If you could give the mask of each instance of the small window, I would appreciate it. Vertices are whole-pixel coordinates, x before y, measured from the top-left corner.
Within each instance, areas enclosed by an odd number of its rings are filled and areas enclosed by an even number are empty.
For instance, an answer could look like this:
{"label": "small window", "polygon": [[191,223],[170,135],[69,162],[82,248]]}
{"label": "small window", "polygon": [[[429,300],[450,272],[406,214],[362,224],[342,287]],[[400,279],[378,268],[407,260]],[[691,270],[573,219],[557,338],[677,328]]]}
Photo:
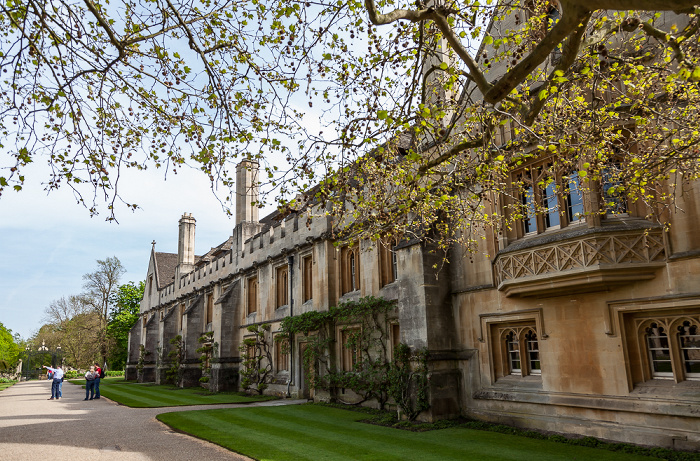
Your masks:
{"label": "small window", "polygon": [[584,218],[583,194],[582,191],[578,171],[574,171],[566,178],[568,187],[566,199],[567,201],[567,217],[569,222],[572,223],[578,222]]}
{"label": "small window", "polygon": [[619,162],[612,162],[603,169],[601,183],[601,192],[603,203],[603,208],[607,214],[617,215],[627,213],[627,200],[624,185],[621,178],[622,166]]}
{"label": "small window", "polygon": [[342,367],[343,371],[349,372],[354,370],[359,360],[359,347],[358,343],[360,331],[360,328],[348,328],[341,331],[342,338],[341,345],[342,349],[341,353]]}
{"label": "small window", "polygon": [[531,329],[527,331],[525,336],[526,344],[526,348],[528,359],[528,367],[531,375],[537,375],[541,374],[538,340],[537,335],[534,330]]}
{"label": "small window", "polygon": [[288,266],[284,265],[276,268],[276,307],[280,307],[284,306],[288,304]]}
{"label": "small window", "polygon": [[400,343],[400,325],[397,323],[393,323],[395,324],[391,324],[391,330],[392,346],[394,347]]}
{"label": "small window", "polygon": [[[628,343],[628,362],[632,365],[630,370],[633,384],[653,380],[672,380],[677,383],[684,381],[700,381],[700,314],[696,313],[697,309],[693,308],[681,312],[665,311],[630,313],[627,321],[629,338]],[[633,330],[636,329],[636,336]]]}
{"label": "small window", "polygon": [[393,240],[377,241],[378,249],[380,276],[380,285],[383,287],[394,282],[397,278],[397,263],[396,254],[394,248],[394,244]]}
{"label": "small window", "polygon": [[353,247],[346,246],[341,249],[341,294],[344,294],[359,290],[360,286],[359,257],[359,253],[357,243]]}
{"label": "small window", "polygon": [[522,375],[521,361],[520,350],[520,343],[519,339],[514,331],[512,331],[505,337],[507,352],[508,350],[508,359],[509,373],[516,375]]}
{"label": "small window", "polygon": [[516,204],[516,211],[520,218],[520,230],[517,232],[518,236],[534,235],[552,229],[558,229],[580,221],[584,218],[584,202],[578,172],[574,171],[566,175],[560,173],[553,161],[549,159],[520,169],[514,172],[513,181],[515,188],[515,196],[520,198]]}
{"label": "small window", "polygon": [[275,343],[276,371],[278,372],[289,371],[289,344],[287,340],[276,340]]}
{"label": "small window", "polygon": [[208,293],[207,296],[206,315],[206,319],[205,324],[207,325],[212,323],[213,319],[213,306],[214,302],[213,297],[213,293]]}
{"label": "small window", "polygon": [[313,296],[313,263],[312,256],[310,255],[303,258],[303,302],[311,300]]}
{"label": "small window", "polygon": [[181,303],[180,305],[179,312],[179,330],[182,331],[184,323],[185,323],[185,315],[186,307],[185,303]]}
{"label": "small window", "polygon": [[153,280],[153,275],[151,275],[149,277],[149,281],[148,286],[149,298],[152,294]]}
{"label": "small window", "polygon": [[689,321],[684,321],[678,328],[679,332],[679,336],[681,359],[686,379],[700,379],[700,331],[697,323],[692,323]]}
{"label": "small window", "polygon": [[523,207],[523,225],[525,235],[537,232],[536,214],[535,203],[534,188],[531,186],[527,186],[523,191],[521,195],[521,203]]}
{"label": "small window", "polygon": [[560,221],[558,200],[558,196],[556,188],[556,184],[553,179],[550,178],[544,190],[542,199],[544,211],[545,229],[560,227]]}
{"label": "small window", "polygon": [[257,277],[252,277],[247,280],[247,314],[251,314],[257,312],[258,308],[258,282]]}
{"label": "small window", "polygon": [[501,339],[499,348],[501,352],[494,352],[494,363],[498,379],[509,375],[522,377],[527,376],[541,376],[541,366],[538,336],[534,325],[512,324],[498,325],[498,334]]}
{"label": "small window", "polygon": [[653,322],[646,330],[646,340],[652,372],[652,376],[659,378],[673,378],[673,371],[668,337],[664,327]]}

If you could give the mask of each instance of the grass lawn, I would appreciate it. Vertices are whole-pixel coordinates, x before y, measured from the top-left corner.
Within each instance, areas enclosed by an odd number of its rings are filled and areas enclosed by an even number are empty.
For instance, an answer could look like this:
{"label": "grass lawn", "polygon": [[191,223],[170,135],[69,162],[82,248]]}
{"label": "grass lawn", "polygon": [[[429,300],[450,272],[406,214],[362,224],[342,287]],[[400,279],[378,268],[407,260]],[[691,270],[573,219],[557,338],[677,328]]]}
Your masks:
{"label": "grass lawn", "polygon": [[9,382],[11,383],[0,383],[0,391],[1,391],[15,384],[14,382]]}
{"label": "grass lawn", "polygon": [[[168,385],[159,385],[126,381],[122,378],[103,378],[100,384],[100,394],[114,401],[129,407],[144,408],[230,403],[247,403],[274,399],[274,397],[266,396],[252,397],[235,393],[228,393],[224,392],[215,394],[209,393],[204,388],[179,388]],[[85,379],[70,380],[71,383],[85,386]]]}
{"label": "grass lawn", "polygon": [[543,460],[639,460],[651,458],[516,436],[461,428],[453,428],[422,432],[412,432],[358,422],[368,415],[350,411],[314,405],[294,405],[289,406],[190,411],[161,414],[157,418],[175,429],[215,443],[231,450],[259,460],[422,460],[518,460],[534,459]]}

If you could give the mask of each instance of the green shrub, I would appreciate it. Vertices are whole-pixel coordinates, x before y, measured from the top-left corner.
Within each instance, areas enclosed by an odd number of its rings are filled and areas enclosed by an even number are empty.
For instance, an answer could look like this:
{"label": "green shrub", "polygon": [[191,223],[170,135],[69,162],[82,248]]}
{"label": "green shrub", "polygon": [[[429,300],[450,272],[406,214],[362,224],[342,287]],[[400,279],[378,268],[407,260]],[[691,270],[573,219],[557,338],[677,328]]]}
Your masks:
{"label": "green shrub", "polygon": [[15,383],[16,381],[9,378],[6,378],[0,377],[0,383],[6,384],[7,383]]}
{"label": "green shrub", "polygon": [[109,371],[105,371],[105,377],[117,377],[124,376],[124,371],[122,370],[107,370]]}

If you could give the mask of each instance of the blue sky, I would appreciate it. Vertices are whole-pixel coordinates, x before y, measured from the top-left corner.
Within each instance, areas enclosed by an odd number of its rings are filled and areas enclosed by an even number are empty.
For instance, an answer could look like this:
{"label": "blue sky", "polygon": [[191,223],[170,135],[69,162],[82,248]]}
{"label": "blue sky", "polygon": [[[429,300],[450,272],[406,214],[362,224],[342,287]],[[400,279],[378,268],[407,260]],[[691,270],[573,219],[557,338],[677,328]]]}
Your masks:
{"label": "blue sky", "polygon": [[144,280],[146,273],[152,240],[156,240],[156,251],[177,253],[178,220],[184,212],[191,212],[197,221],[195,250],[198,255],[226,240],[235,223],[226,216],[210,188],[208,178],[198,171],[185,168],[164,180],[162,170],[129,173],[121,185],[126,198],[139,204],[142,209],[132,212],[124,207],[117,210],[118,224],[105,222],[106,213],[90,218],[87,209],[77,204],[71,190],[62,189],[47,195],[42,188],[40,175],[46,174],[44,165],[33,165],[25,172],[28,179],[24,190],[18,193],[7,191],[0,198],[0,322],[26,339],[43,324],[44,310],[52,300],[82,292],[82,275],[96,269],[96,260],[116,255],[127,270],[121,282]]}

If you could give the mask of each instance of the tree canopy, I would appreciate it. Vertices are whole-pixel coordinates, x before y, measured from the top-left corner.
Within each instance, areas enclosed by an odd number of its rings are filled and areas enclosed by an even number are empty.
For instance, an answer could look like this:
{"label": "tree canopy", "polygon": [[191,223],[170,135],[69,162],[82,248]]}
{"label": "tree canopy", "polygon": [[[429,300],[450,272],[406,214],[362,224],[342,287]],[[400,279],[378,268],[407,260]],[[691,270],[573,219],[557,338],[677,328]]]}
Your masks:
{"label": "tree canopy", "polygon": [[16,366],[18,361],[21,350],[19,343],[19,338],[12,334],[11,330],[6,328],[1,322],[0,325],[0,371],[7,369],[11,369]]}
{"label": "tree canopy", "polygon": [[[0,6],[2,90],[0,105],[3,158],[0,191],[23,188],[25,166],[43,160],[53,169],[46,188],[71,187],[93,214],[105,200],[112,219],[123,169],[164,168],[173,173],[187,164],[202,170],[221,191],[233,185],[232,163],[248,158],[261,163],[263,187],[288,210],[309,199],[331,203],[339,221],[359,221],[368,237],[390,226],[398,232],[435,227],[449,220],[458,229],[469,223],[506,227],[488,203],[489,192],[506,193],[506,171],[529,155],[556,153],[562,168],[575,164],[590,178],[600,177],[609,159],[624,149],[618,184],[634,197],[656,206],[671,207],[674,195],[663,188],[697,177],[699,49],[698,10],[687,0],[577,0],[433,1],[365,0],[268,2],[248,1],[183,2],[174,0],[113,3],[91,0],[12,0]],[[470,235],[442,229],[448,241]],[[231,192],[223,192],[223,203],[231,203]],[[500,132],[506,128],[513,134],[505,141]]]}
{"label": "tree canopy", "polygon": [[[45,310],[45,323],[32,340],[35,345],[44,340],[49,348],[55,349],[59,344],[68,365],[79,367],[89,366],[97,361],[104,363],[108,357],[119,356],[123,340],[119,333],[119,322],[129,320],[121,315],[122,309],[125,315],[133,309],[133,304],[140,302],[139,288],[131,283],[119,286],[119,279],[125,270],[116,256],[97,261],[97,270],[83,275],[85,293],[60,298],[50,303]],[[110,331],[109,325],[116,320],[114,332]]]}
{"label": "tree canopy", "polygon": [[129,331],[139,319],[139,314],[140,302],[143,296],[145,284],[142,281],[137,284],[130,282],[120,285],[112,296],[110,303],[111,307],[107,329],[108,336],[115,342],[110,351],[109,356],[110,366],[115,369],[121,369],[126,363],[128,351],[128,339]]}

